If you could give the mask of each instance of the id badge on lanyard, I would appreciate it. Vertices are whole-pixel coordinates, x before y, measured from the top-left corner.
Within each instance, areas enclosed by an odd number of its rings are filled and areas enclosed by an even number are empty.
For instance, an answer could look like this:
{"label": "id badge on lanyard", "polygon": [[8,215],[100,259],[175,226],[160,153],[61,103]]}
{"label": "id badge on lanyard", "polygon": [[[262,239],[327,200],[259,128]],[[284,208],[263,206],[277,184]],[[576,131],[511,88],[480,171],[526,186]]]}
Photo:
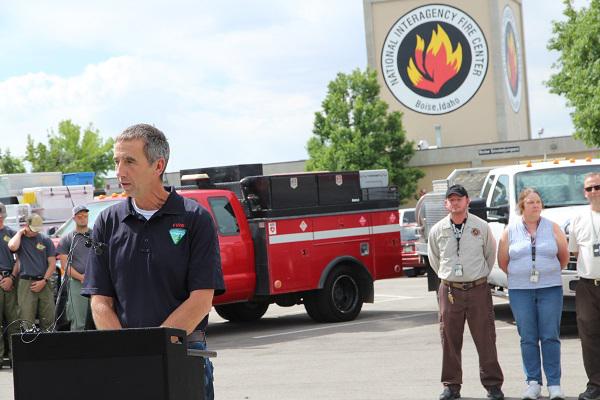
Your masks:
{"label": "id badge on lanyard", "polygon": [[461,229],[457,229],[455,225],[453,223],[452,226],[454,235],[457,241],[457,256],[458,260],[455,266],[454,267],[453,272],[454,276],[458,277],[462,277],[463,275],[463,267],[460,261],[460,241],[465,228],[466,223],[466,219],[461,225]]}
{"label": "id badge on lanyard", "polygon": [[591,210],[590,213],[590,218],[592,226],[593,239],[595,243],[593,245],[593,257],[600,257],[600,240],[598,232],[596,230],[594,222],[594,215]]}
{"label": "id badge on lanyard", "polygon": [[530,282],[533,283],[537,283],[539,282],[540,274],[535,265],[536,257],[536,238],[535,236],[531,236],[531,251],[532,265],[530,277]]}
{"label": "id badge on lanyard", "polygon": [[538,283],[540,274],[538,270],[533,266],[532,269],[530,276],[530,282],[534,283]]}
{"label": "id badge on lanyard", "polygon": [[462,277],[463,275],[463,268],[462,264],[458,263],[457,263],[454,268],[454,275],[457,277]]}

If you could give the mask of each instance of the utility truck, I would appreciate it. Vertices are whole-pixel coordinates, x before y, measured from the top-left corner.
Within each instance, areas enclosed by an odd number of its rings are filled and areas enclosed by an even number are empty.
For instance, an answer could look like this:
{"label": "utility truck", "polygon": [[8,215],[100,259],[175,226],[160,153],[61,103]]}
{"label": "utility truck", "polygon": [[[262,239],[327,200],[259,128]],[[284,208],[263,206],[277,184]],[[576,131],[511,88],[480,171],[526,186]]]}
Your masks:
{"label": "utility truck", "polygon": [[[543,216],[558,224],[568,236],[569,223],[574,214],[583,208],[588,207],[588,203],[583,194],[583,183],[585,175],[591,172],[600,172],[600,159],[587,158],[583,160],[559,160],[540,162],[527,162],[517,165],[506,166],[489,169],[478,191],[476,187],[469,190],[471,201],[470,211],[488,221],[497,241],[508,223],[520,218],[517,203],[519,194],[525,187],[533,187],[540,193],[544,204]],[[445,185],[440,182],[438,189],[422,198],[417,205],[417,217],[421,230],[421,235],[417,248],[425,263],[429,265],[427,254],[427,235],[432,226],[447,214],[443,206],[445,191],[449,184],[460,183],[455,181],[451,183],[450,176]],[[562,273],[564,297],[564,311],[575,311],[574,286],[577,277],[575,257],[571,256],[568,266]],[[488,279],[494,295],[504,297],[509,296],[506,274],[500,270],[496,263]],[[430,290],[437,290],[437,279],[429,266],[428,285]]]}

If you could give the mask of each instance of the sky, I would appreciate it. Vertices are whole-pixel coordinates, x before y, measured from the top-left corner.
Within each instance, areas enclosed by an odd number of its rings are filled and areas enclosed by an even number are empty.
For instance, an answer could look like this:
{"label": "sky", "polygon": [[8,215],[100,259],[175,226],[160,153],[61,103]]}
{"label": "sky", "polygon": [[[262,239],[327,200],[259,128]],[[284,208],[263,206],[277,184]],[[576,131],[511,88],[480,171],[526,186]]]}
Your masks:
{"label": "sky", "polygon": [[[233,164],[293,161],[307,158],[305,145],[312,132],[314,113],[320,110],[329,82],[340,72],[348,73],[357,68],[366,69],[367,61],[362,0],[246,0],[101,1],[87,2],[66,0],[14,2],[0,0],[0,150],[9,149],[14,156],[24,156],[27,134],[37,142],[47,142],[47,136],[61,120],[68,119],[83,127],[91,124],[106,138],[115,136],[128,126],[141,122],[153,124],[167,134],[172,149],[168,170]],[[558,0],[523,0],[524,31],[532,136],[537,139],[540,128],[544,129],[543,137],[569,135],[573,128],[563,98],[550,94],[543,82],[551,75],[551,66],[558,56],[545,49],[551,34],[551,21],[562,18],[563,3]],[[586,0],[577,0],[576,5],[588,4]]]}

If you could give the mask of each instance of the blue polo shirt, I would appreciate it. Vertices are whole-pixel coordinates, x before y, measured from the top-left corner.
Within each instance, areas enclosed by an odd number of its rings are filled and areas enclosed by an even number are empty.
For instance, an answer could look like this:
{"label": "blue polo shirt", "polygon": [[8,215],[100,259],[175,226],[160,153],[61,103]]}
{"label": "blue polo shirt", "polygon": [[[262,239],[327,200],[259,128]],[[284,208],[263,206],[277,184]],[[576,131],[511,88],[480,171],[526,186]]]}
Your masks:
{"label": "blue polo shirt", "polygon": [[[93,239],[106,245],[101,255],[91,251],[86,268],[81,295],[100,295],[113,297],[117,316],[124,328],[149,327],[161,325],[173,311],[189,297],[191,291],[201,289],[214,289],[216,294],[224,292],[224,282],[221,267],[218,238],[211,214],[195,201],[181,196],[169,187],[170,194],[161,208],[148,220],[135,211],[130,198],[104,210],[96,220],[92,235]],[[208,315],[200,324],[197,329],[205,330],[208,320]]]}

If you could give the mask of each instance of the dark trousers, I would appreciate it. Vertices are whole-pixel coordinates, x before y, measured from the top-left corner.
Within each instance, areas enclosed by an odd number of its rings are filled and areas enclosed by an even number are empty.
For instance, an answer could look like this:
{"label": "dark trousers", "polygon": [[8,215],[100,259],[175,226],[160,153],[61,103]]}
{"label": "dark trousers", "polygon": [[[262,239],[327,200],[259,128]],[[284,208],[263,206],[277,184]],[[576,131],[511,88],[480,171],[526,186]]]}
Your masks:
{"label": "dark trousers", "polygon": [[600,388],[600,286],[595,286],[593,282],[589,282],[580,280],[577,284],[576,289],[576,309],[578,330],[581,342],[584,365],[589,382],[587,383]]}
{"label": "dark trousers", "polygon": [[485,388],[495,387],[501,387],[503,382],[503,374],[498,362],[496,346],[495,319],[491,295],[489,287],[485,284],[478,285],[468,290],[463,290],[452,288],[452,293],[454,300],[453,304],[449,301],[447,284],[441,283],[439,288],[440,322],[440,330],[443,353],[441,382],[446,386],[450,386],[454,389],[460,389],[462,382],[462,363],[461,356],[465,319],[468,324],[479,356],[480,376],[480,381]]}

